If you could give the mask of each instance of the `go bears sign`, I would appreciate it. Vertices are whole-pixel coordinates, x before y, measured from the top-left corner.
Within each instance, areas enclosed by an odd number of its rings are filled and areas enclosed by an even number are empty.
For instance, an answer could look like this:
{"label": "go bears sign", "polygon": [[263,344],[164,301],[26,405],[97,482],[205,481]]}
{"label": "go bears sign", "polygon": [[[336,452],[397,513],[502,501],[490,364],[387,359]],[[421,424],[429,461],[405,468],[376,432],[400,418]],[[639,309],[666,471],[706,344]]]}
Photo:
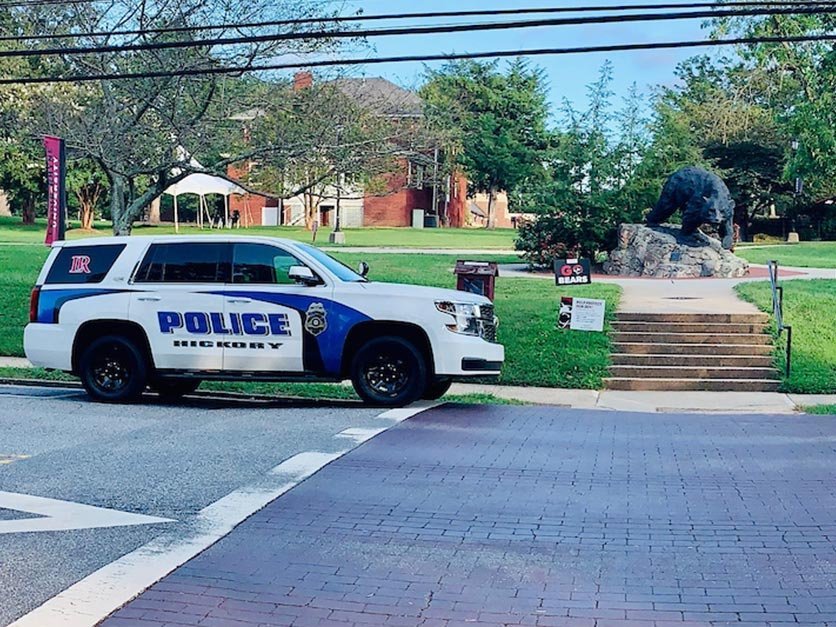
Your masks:
{"label": "go bears sign", "polygon": [[555,259],[554,264],[554,268],[556,280],[556,284],[560,286],[568,285],[591,284],[591,264],[589,259]]}

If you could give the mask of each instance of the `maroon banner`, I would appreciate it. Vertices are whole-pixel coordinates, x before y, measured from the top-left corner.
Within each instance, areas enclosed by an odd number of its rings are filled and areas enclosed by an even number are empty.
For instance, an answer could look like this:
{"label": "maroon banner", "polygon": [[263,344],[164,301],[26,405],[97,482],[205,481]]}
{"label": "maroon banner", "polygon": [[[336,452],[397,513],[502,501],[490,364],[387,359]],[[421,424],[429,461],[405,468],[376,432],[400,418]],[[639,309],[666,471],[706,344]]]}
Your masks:
{"label": "maroon banner", "polygon": [[45,242],[49,247],[56,241],[63,240],[65,236],[66,194],[65,182],[66,176],[66,158],[64,140],[56,137],[45,136],[43,141],[46,152],[47,168],[47,228]]}

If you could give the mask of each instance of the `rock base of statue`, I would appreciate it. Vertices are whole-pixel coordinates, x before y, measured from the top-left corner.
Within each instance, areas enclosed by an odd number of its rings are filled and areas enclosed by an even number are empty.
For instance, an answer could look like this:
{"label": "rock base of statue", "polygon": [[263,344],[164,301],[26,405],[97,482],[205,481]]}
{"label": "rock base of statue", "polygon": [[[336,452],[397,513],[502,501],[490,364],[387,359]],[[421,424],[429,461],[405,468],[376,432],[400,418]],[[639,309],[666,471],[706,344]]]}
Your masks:
{"label": "rock base of statue", "polygon": [[637,224],[621,224],[618,233],[618,247],[610,253],[608,261],[602,267],[606,274],[637,277],[673,278],[715,277],[722,278],[733,278],[745,276],[749,268],[748,262],[723,249],[721,242],[698,231],[690,236],[683,235],[679,226],[667,224],[653,227]]}

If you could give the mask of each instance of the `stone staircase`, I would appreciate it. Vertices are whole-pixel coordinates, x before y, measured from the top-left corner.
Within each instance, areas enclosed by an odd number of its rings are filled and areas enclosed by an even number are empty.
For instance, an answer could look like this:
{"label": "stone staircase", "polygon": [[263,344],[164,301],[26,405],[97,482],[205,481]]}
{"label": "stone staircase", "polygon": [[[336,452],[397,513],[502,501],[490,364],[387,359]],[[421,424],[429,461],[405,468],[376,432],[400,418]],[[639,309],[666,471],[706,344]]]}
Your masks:
{"label": "stone staircase", "polygon": [[768,316],[764,314],[639,313],[617,313],[614,325],[614,351],[609,379],[605,379],[606,388],[616,390],[705,391],[777,391],[780,384],[780,375],[773,365],[772,337],[767,332]]}

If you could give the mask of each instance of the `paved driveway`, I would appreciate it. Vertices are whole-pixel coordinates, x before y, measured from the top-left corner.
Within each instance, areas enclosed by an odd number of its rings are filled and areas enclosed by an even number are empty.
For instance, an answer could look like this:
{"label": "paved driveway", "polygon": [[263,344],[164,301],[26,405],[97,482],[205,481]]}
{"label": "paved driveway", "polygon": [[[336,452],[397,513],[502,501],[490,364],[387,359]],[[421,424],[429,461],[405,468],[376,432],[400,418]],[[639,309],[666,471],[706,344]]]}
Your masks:
{"label": "paved driveway", "polygon": [[106,622],[107,627],[146,627],[167,624],[206,625],[552,625],[607,626],[689,624],[836,624],[836,425],[832,417],[633,414],[538,407],[445,407],[422,413],[357,448],[257,513],[225,538],[153,587]]}

